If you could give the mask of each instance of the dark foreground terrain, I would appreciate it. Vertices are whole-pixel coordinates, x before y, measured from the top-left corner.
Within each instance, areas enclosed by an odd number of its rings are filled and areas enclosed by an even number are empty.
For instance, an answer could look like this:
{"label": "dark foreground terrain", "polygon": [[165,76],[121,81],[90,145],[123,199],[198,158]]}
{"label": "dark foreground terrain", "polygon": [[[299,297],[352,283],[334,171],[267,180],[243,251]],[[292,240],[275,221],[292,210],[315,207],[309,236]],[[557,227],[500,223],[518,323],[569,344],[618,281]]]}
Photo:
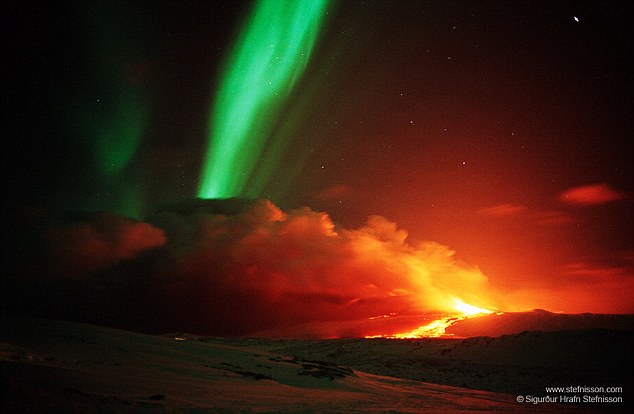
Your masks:
{"label": "dark foreground terrain", "polygon": [[[58,413],[202,413],[247,412],[340,413],[493,412],[630,412],[633,333],[629,331],[586,330],[581,331],[531,332],[492,338],[401,340],[375,339],[323,340],[234,339],[194,337],[182,334],[159,337],[77,323],[3,317],[0,332],[0,353],[2,412]],[[593,391],[547,392],[545,386],[621,387],[622,391],[610,393]],[[561,397],[585,396],[620,397],[617,402],[561,404]]]}

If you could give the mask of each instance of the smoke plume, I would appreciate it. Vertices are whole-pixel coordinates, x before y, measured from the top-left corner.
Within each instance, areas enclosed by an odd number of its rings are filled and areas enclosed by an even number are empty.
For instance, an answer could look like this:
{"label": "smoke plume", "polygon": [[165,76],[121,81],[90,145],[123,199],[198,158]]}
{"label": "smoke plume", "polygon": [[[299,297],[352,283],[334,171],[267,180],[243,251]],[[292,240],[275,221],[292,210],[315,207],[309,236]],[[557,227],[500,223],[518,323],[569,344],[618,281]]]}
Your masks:
{"label": "smoke plume", "polygon": [[15,294],[7,302],[12,309],[28,307],[32,312],[153,332],[185,331],[209,335],[247,335],[269,330],[277,331],[310,324],[363,321],[382,315],[414,315],[427,312],[453,311],[454,297],[479,306],[491,306],[485,293],[486,277],[478,269],[460,262],[448,247],[433,242],[408,240],[408,233],[382,216],[371,216],[361,228],[350,229],[337,227],[326,213],[314,211],[307,207],[283,211],[268,200],[195,200],[167,207],[144,223],[111,214],[98,213],[48,225],[35,263],[9,284]]}

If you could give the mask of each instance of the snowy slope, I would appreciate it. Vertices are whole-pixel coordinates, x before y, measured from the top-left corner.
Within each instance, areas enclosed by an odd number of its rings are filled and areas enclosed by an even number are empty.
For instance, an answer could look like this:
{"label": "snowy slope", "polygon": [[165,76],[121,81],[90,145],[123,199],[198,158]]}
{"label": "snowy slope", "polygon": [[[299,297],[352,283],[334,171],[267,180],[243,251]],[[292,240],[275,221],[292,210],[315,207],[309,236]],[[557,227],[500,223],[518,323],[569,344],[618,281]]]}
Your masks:
{"label": "snowy slope", "polygon": [[[272,353],[256,343],[222,340],[207,342],[178,338],[158,337],[76,323],[3,317],[0,333],[0,361],[2,369],[3,412],[134,413],[268,412],[339,412],[344,413],[367,412],[377,413],[386,412],[537,412],[534,405],[516,403],[514,396],[369,374],[332,363],[314,361]],[[541,405],[538,411],[567,412],[570,408]]]}

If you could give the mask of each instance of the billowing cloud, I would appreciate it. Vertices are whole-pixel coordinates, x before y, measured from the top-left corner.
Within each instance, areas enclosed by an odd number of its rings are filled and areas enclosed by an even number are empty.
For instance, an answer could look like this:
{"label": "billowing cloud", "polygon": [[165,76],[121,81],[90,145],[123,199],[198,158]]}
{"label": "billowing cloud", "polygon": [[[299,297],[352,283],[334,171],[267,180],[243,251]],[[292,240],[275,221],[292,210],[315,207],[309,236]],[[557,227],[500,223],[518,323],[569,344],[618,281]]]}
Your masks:
{"label": "billowing cloud", "polygon": [[612,188],[607,184],[602,183],[594,184],[569,188],[561,193],[558,197],[558,200],[564,203],[573,205],[586,206],[601,204],[617,200],[624,198],[624,194]]}
{"label": "billowing cloud", "polygon": [[216,316],[208,322],[208,330],[224,330],[228,324],[245,332],[278,326],[286,326],[313,321],[330,321],[360,319],[393,312],[404,313],[453,310],[451,298],[456,297],[482,303],[481,293],[487,278],[477,269],[460,264],[447,247],[432,243],[407,244],[407,233],[381,216],[370,217],[366,225],[358,229],[337,229],[328,215],[305,208],[284,212],[268,201],[260,201],[245,211],[233,216],[209,215],[199,217],[191,244],[192,248],[184,252],[171,272],[182,276],[177,296],[185,297],[188,304],[197,303],[201,313],[208,312]]}
{"label": "billowing cloud", "polygon": [[131,259],[146,250],[164,245],[167,240],[163,231],[147,223],[133,220],[110,213],[100,212],[72,218],[52,226],[45,232],[46,254],[45,262],[48,268],[39,271],[53,273],[60,277],[72,277],[101,269],[122,260]]}
{"label": "billowing cloud", "polygon": [[[491,298],[486,293],[487,278],[478,268],[461,263],[448,247],[432,242],[409,241],[407,232],[383,217],[371,216],[364,226],[354,229],[337,228],[327,214],[306,208],[283,211],[268,200],[234,204],[234,211],[227,207],[231,202],[197,200],[188,205],[162,211],[146,224],[111,215],[99,215],[53,230],[46,248],[55,264],[55,278],[49,278],[46,286],[47,307],[58,307],[58,315],[161,332],[179,330],[208,334],[247,334],[270,329],[281,329],[313,323],[327,323],[341,321],[366,321],[378,315],[416,315],[422,312],[455,311],[455,297],[477,306],[489,307]],[[108,320],[108,311],[117,316]],[[45,273],[45,265],[38,270]]]}

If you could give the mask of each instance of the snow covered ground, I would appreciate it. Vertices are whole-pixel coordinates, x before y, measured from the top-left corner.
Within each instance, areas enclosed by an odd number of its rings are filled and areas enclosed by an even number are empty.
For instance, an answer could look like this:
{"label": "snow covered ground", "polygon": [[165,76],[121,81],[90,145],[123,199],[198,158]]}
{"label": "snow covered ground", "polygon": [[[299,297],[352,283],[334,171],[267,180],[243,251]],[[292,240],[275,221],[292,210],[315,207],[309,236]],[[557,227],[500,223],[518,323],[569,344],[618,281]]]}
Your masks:
{"label": "snow covered ground", "polygon": [[[627,409],[624,404],[607,407],[517,403],[515,395],[480,390],[467,370],[475,368],[474,361],[485,357],[482,350],[471,354],[465,349],[486,347],[483,342],[464,343],[458,340],[405,341],[375,340],[329,340],[297,341],[261,339],[209,339],[176,335],[159,337],[77,323],[8,317],[3,317],[0,332],[0,364],[2,376],[2,412],[59,413],[229,413],[237,412],[302,413],[537,412],[601,412]],[[442,364],[444,360],[452,368],[451,381],[459,381],[461,374],[473,389],[431,383],[428,373],[439,369],[430,364]],[[465,361],[464,372],[460,373],[460,361]],[[444,355],[445,359],[432,359],[433,355]],[[419,373],[416,380],[411,374],[415,369]],[[449,358],[452,353],[459,354],[459,359]],[[506,360],[499,368],[512,365]]]}

